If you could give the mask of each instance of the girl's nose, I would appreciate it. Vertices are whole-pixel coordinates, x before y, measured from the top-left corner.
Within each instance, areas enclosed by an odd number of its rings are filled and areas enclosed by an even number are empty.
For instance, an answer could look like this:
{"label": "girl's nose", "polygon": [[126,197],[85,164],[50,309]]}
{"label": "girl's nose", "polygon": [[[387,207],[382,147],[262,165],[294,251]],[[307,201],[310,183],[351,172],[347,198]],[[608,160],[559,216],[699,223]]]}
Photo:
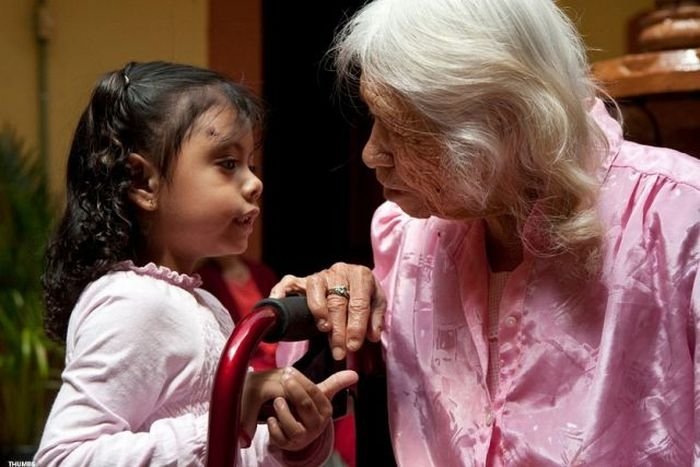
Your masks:
{"label": "girl's nose", "polygon": [[245,181],[243,188],[243,194],[246,199],[251,202],[256,202],[261,196],[263,189],[263,183],[254,173],[250,172],[249,178]]}

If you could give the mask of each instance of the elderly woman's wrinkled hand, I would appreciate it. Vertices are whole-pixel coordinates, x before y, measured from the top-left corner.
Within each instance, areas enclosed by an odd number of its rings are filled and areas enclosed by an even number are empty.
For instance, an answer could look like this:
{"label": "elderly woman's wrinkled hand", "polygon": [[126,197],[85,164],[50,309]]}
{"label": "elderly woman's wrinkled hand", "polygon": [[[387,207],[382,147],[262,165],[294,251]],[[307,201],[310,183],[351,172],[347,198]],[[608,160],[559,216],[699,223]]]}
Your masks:
{"label": "elderly woman's wrinkled hand", "polygon": [[280,298],[293,293],[302,293],[306,295],[309,307],[317,321],[318,328],[322,331],[331,333],[330,342],[334,358],[339,360],[345,357],[347,351],[355,351],[360,348],[365,339],[375,342],[379,341],[386,304],[386,300],[379,284],[369,268],[364,266],[341,263],[337,263],[327,269],[303,278],[287,275],[272,289],[270,296],[274,298]]}

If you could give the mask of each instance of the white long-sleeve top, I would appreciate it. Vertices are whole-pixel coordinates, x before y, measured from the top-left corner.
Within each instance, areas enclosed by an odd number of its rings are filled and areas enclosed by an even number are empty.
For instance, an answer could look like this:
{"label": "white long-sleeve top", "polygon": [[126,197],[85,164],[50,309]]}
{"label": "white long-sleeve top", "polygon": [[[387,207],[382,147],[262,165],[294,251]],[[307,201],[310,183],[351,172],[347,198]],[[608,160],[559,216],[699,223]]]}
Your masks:
{"label": "white long-sleeve top", "polygon": [[[185,275],[151,264],[139,268],[128,262],[87,286],[75,307],[70,318],[66,343],[66,365],[62,377],[62,385],[50,413],[35,460],[38,466],[196,466],[205,465],[209,403],[215,371],[222,349],[233,328],[233,323],[228,313],[215,297],[199,287],[201,283],[198,277]],[[268,445],[269,434],[265,426],[259,426],[251,446],[240,451],[239,465],[277,466],[282,464],[281,452]],[[326,436],[326,441],[303,465],[321,465],[330,453],[333,436]]]}

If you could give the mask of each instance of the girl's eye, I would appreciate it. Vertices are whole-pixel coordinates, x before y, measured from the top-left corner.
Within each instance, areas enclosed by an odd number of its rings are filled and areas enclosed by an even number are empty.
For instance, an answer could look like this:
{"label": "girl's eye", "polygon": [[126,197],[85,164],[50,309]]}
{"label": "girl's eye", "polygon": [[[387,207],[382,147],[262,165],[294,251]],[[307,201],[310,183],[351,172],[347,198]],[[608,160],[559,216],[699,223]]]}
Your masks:
{"label": "girl's eye", "polygon": [[220,160],[219,165],[226,170],[235,170],[238,164],[238,161],[234,159],[225,159],[221,161]]}

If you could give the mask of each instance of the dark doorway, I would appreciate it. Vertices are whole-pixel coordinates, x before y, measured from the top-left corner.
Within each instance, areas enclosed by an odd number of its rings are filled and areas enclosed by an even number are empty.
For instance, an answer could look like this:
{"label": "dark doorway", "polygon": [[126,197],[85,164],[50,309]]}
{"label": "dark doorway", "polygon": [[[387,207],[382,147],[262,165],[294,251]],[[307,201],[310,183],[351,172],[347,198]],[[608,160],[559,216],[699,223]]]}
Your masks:
{"label": "dark doorway", "polygon": [[361,2],[346,0],[313,3],[276,1],[263,1],[263,96],[268,113],[264,150],[263,260],[280,274],[304,275],[325,268],[337,260],[372,265],[369,228],[372,213],[381,201],[381,192],[372,172],[361,164],[361,149],[369,133],[369,122],[364,112],[354,109],[347,96],[337,96],[333,73],[324,59],[334,33],[341,21],[358,8]]}

